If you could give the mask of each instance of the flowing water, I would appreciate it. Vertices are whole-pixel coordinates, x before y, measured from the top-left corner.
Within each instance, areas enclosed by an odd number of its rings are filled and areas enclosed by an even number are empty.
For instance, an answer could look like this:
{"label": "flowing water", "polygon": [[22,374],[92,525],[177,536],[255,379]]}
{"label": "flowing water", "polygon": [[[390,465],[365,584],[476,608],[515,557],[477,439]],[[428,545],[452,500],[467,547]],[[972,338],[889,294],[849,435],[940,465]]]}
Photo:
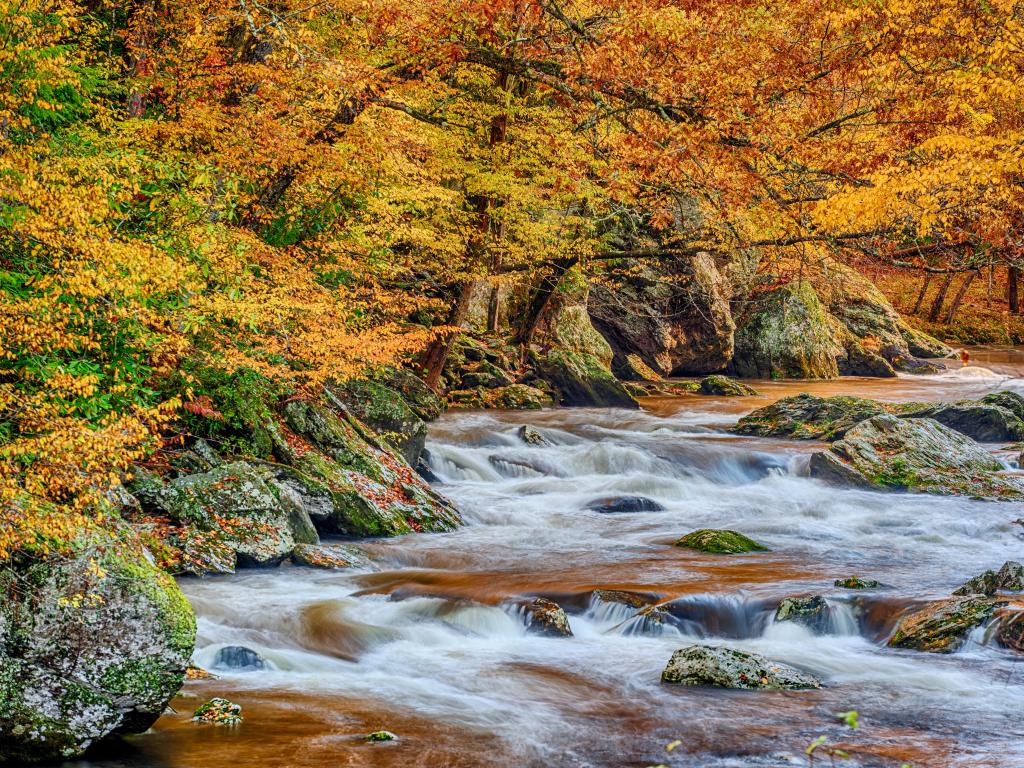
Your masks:
{"label": "flowing water", "polygon": [[[134,740],[132,755],[100,764],[209,768],[248,766],[807,766],[804,748],[821,733],[856,753],[848,765],[1024,766],[1024,662],[976,632],[962,650],[947,656],[886,649],[884,641],[902,611],[922,600],[944,596],[969,577],[1024,554],[1021,505],[831,488],[800,475],[812,443],[735,437],[725,431],[743,412],[799,391],[855,394],[891,400],[954,399],[1002,388],[1023,392],[1024,354],[975,352],[973,366],[931,377],[823,382],[760,382],[760,398],[681,397],[649,399],[642,411],[592,409],[451,413],[432,426],[428,449],[438,488],[458,503],[468,524],[456,532],[367,543],[375,569],[330,572],[291,567],[181,583],[199,615],[197,664],[208,665],[223,645],[242,644],[265,656],[271,669],[221,673],[220,680],[192,681],[153,731]],[[658,681],[672,651],[698,641],[750,650],[808,670],[825,683],[817,692],[752,692],[666,686]],[[705,555],[671,546],[681,534],[703,527],[738,529],[770,547],[771,552],[736,556]],[[528,633],[514,600],[539,595],[556,600],[568,611],[574,638],[551,638]],[[823,593],[830,605],[829,620],[814,630],[772,618],[780,597]],[[242,704],[246,721],[233,729],[192,724],[187,716],[197,704],[217,694]],[[661,623],[634,617],[634,610],[594,595],[596,589],[626,589],[665,603],[669,618]],[[596,498],[642,495],[659,503],[665,511],[606,514],[587,509]],[[833,580],[854,574],[879,580],[886,588],[856,593],[833,587]],[[526,446],[515,433],[528,422],[552,445]],[[399,734],[397,742],[366,745],[359,736],[382,728]],[[855,708],[862,726],[852,732],[835,715]]]}

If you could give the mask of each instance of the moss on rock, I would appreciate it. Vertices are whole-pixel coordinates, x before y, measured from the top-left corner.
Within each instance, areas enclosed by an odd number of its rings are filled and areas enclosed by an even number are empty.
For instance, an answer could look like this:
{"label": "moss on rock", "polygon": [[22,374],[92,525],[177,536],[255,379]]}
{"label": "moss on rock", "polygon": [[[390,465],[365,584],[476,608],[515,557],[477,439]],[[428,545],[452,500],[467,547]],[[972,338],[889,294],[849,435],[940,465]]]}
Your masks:
{"label": "moss on rock", "polygon": [[675,542],[675,546],[687,548],[709,553],[722,554],[734,554],[763,551],[768,551],[766,547],[753,540],[741,533],[732,530],[722,529],[700,529],[685,535]]}
{"label": "moss on rock", "polygon": [[888,642],[888,646],[937,653],[950,653],[960,647],[971,630],[985,622],[993,613],[998,604],[994,599],[980,596],[967,596],[951,598],[930,603],[909,613],[900,620]]}
{"label": "moss on rock", "polygon": [[723,375],[711,375],[702,379],[699,385],[698,392],[705,395],[732,396],[753,396],[759,394],[754,388]]}

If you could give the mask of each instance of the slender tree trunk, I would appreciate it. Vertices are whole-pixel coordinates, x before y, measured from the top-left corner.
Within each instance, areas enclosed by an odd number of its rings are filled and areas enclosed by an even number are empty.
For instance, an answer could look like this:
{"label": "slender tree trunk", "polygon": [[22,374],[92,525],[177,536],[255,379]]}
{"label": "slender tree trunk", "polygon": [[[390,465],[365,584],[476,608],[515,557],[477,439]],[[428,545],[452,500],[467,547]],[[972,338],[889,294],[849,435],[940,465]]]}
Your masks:
{"label": "slender tree trunk", "polygon": [[[457,329],[436,340],[428,349],[423,362],[424,378],[425,383],[434,390],[438,388],[443,371],[458,333]],[[473,281],[467,279],[459,285],[459,294],[447,320],[447,324],[456,328],[460,328],[468,316],[473,289]]]}
{"label": "slender tree trunk", "polygon": [[[487,331],[493,334],[497,334],[500,323],[499,313],[500,305],[500,285],[495,284],[491,289],[488,302],[487,321]],[[500,268],[500,260],[498,260],[497,267]]]}
{"label": "slender tree trunk", "polygon": [[948,291],[954,278],[955,272],[949,271],[946,275],[933,302],[927,319],[932,322],[937,322],[940,316],[945,300]]}
{"label": "slender tree trunk", "polygon": [[1018,314],[1020,310],[1019,295],[1019,271],[1018,267],[1010,265],[1008,269],[1007,300],[1009,307],[1009,311],[1013,314]]}
{"label": "slender tree trunk", "polygon": [[933,273],[925,272],[923,279],[922,284],[911,313],[917,315],[920,310],[933,276]]}
{"label": "slender tree trunk", "polygon": [[[131,78],[141,78],[149,74],[152,65],[151,56],[151,40],[156,9],[156,0],[148,0],[139,6],[138,10],[132,18],[128,38],[128,49],[131,55]],[[144,111],[148,89],[137,82],[127,96],[127,114],[129,118],[140,118]]]}
{"label": "slender tree trunk", "polygon": [[945,320],[947,324],[952,322],[961,303],[968,291],[972,283],[977,276],[977,271],[971,271],[966,274],[949,307]]}

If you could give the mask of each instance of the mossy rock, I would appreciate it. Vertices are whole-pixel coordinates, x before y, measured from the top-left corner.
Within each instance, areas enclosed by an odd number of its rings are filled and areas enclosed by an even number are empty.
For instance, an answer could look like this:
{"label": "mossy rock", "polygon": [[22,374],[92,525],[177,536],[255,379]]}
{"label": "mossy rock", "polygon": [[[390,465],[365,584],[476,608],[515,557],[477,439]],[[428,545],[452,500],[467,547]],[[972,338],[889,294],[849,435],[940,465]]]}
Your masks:
{"label": "mossy rock", "polygon": [[484,402],[485,406],[489,408],[515,410],[537,410],[547,406],[553,405],[553,400],[547,393],[538,388],[524,384],[518,383],[496,389],[485,395]]}
{"label": "mossy rock", "polygon": [[751,539],[743,534],[732,530],[722,529],[700,529],[685,535],[675,542],[675,546],[697,550],[702,552],[718,554],[736,554],[754,552],[767,551],[768,548]]}
{"label": "mossy rock", "polygon": [[560,403],[565,406],[576,407],[606,407],[639,408],[637,401],[603,364],[597,358],[577,352],[556,349],[543,354],[533,356],[533,365],[539,376],[550,384],[558,394]]}
{"label": "mossy rock", "polygon": [[66,554],[40,559],[12,559],[0,564],[0,587],[5,598],[0,603],[0,755],[15,764],[80,757],[90,745],[114,735],[145,732],[161,715],[182,684],[195,639],[196,621],[190,605],[171,578],[156,568],[130,531],[121,529],[114,533],[82,533]]}
{"label": "mossy rock", "polygon": [[981,574],[970,579],[963,585],[954,591],[953,595],[979,595],[992,596],[1001,591],[1012,592],[1024,591],[1024,565],[1015,561],[1006,561],[998,571],[988,570]]}
{"label": "mossy rock", "polygon": [[817,595],[810,596],[790,597],[785,598],[778,604],[774,619],[778,622],[792,621],[814,629],[823,628],[829,623],[829,607],[824,597]]}
{"label": "mossy rock", "polygon": [[398,451],[410,465],[415,465],[425,445],[427,432],[426,425],[398,391],[378,382],[364,379],[347,381],[330,389],[357,418],[369,426]]}
{"label": "mossy rock", "polygon": [[969,400],[929,405],[903,412],[909,418],[930,418],[975,440],[982,442],[998,442],[1024,440],[1024,423],[1013,410],[997,403],[1002,401],[1017,408],[1016,400],[1011,398],[1010,393],[998,393],[1002,396],[994,400],[973,401]]}
{"label": "mossy rock", "polygon": [[851,576],[843,579],[838,579],[834,581],[834,586],[846,589],[860,590],[867,589],[875,589],[881,587],[880,582],[870,579],[865,579],[855,576]]}
{"label": "mossy rock", "polygon": [[292,560],[296,565],[329,570],[356,568],[371,568],[371,563],[365,552],[354,546],[335,544],[322,544],[318,545],[300,544],[295,547],[292,552]]}
{"label": "mossy rock", "polygon": [[760,655],[723,647],[694,645],[675,651],[662,675],[662,681],[666,683],[752,690],[795,690],[820,688],[820,682],[812,676],[791,666],[770,660]]}
{"label": "mossy rock", "polygon": [[1003,465],[971,439],[932,420],[882,415],[866,420],[847,432],[843,439],[832,444],[830,450],[813,454],[809,465],[810,475],[834,484],[879,489],[922,492],[949,495],[963,495],[1012,500],[1024,497],[1024,487],[1011,478],[996,475]]}
{"label": "mossy rock", "polygon": [[573,635],[566,612],[556,602],[540,597],[521,601],[517,605],[526,621],[528,631],[532,633],[552,637],[569,637]]}
{"label": "mossy rock", "polygon": [[723,375],[711,375],[703,379],[700,383],[698,393],[706,395],[731,396],[752,396],[758,394],[757,390],[747,385]]}
{"label": "mossy rock", "polygon": [[987,621],[999,604],[995,599],[981,596],[967,596],[935,601],[913,611],[901,618],[888,642],[888,646],[937,653],[951,653],[962,645],[970,631]]}
{"label": "mossy rock", "polygon": [[755,411],[740,419],[732,431],[746,435],[787,437],[801,439],[836,440],[859,423],[869,418],[889,412],[887,406],[874,400],[849,396],[820,397],[805,393],[785,398]]}

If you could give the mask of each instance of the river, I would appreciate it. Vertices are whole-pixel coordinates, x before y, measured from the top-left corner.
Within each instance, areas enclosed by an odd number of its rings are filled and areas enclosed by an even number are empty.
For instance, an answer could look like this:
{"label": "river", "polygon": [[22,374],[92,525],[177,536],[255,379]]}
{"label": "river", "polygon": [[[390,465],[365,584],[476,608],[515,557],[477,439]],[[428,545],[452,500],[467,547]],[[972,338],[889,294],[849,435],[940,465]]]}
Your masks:
{"label": "river", "polygon": [[[920,495],[838,490],[799,475],[813,443],[734,437],[724,430],[741,415],[776,398],[799,392],[855,394],[896,401],[957,399],[1003,388],[1024,391],[1024,354],[975,350],[973,366],[936,376],[823,382],[755,382],[762,396],[734,399],[694,396],[648,399],[642,411],[557,409],[534,412],[452,412],[432,426],[428,447],[439,487],[463,509],[467,525],[455,532],[365,543],[377,570],[325,571],[292,567],[180,582],[199,615],[197,664],[208,664],[224,644],[248,645],[269,660],[273,670],[222,673],[218,680],[191,681],[152,732],[133,739],[128,755],[90,765],[184,768],[391,766],[806,766],[805,746],[822,733],[856,753],[847,766],[1024,766],[1024,659],[986,644],[982,631],[951,656],[886,649],[884,639],[902,610],[922,600],[944,596],[969,577],[1024,555],[1022,505]],[[697,642],[734,646],[800,667],[823,679],[821,691],[749,692],[665,686],[658,679],[673,650]],[[770,547],[770,553],[716,557],[671,546],[681,534],[704,527],[737,529]],[[568,611],[574,638],[550,638],[528,633],[511,601],[530,594],[554,598]],[[830,602],[832,621],[818,633],[771,616],[780,597],[822,593]],[[593,597],[598,588],[626,589],[672,602],[673,622],[660,625],[630,618],[632,610]],[[191,709],[216,694],[241,704],[246,720],[234,729],[189,722]],[[665,511],[603,514],[586,508],[596,498],[638,494],[657,501]],[[855,574],[881,581],[887,588],[863,593],[834,588],[833,580]],[[515,434],[522,424],[532,424],[554,445],[526,446]],[[359,736],[382,728],[399,734],[395,742],[366,745]],[[861,728],[853,732],[835,717],[848,709],[860,711]]]}

